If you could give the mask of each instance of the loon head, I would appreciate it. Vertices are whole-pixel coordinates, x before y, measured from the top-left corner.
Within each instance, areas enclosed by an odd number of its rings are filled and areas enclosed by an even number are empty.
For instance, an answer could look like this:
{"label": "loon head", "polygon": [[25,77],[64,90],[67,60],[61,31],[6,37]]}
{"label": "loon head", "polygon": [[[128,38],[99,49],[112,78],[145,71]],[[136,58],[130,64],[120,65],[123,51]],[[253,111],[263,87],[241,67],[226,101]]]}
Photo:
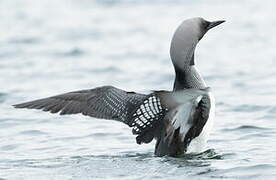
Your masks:
{"label": "loon head", "polygon": [[215,27],[224,22],[226,22],[224,20],[216,21],[208,21],[200,17],[195,17],[197,18],[186,19],[188,20],[183,21],[181,25],[179,26],[175,32],[173,37],[171,43],[170,53],[172,61],[175,67],[182,69],[188,67],[186,66],[194,65],[194,51],[197,44],[202,38],[206,32],[214,27]]}

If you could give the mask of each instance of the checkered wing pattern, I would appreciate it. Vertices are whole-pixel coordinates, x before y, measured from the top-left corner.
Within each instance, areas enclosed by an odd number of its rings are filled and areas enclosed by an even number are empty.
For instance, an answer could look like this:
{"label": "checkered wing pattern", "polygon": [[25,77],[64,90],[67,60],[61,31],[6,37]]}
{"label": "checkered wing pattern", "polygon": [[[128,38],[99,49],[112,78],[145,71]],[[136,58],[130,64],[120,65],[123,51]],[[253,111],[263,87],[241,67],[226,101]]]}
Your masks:
{"label": "checkered wing pattern", "polygon": [[163,119],[167,111],[168,110],[164,107],[163,107],[159,98],[155,93],[153,93],[149,95],[148,96],[138,107],[131,116],[131,126],[133,126],[133,134],[141,134],[148,130],[148,129],[152,128]]}

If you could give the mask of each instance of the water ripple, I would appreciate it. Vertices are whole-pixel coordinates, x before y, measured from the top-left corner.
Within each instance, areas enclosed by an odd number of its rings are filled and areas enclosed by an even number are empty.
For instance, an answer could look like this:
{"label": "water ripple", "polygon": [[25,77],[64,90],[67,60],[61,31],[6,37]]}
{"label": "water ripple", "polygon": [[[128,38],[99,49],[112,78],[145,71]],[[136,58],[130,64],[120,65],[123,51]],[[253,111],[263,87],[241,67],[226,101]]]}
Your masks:
{"label": "water ripple", "polygon": [[31,37],[20,37],[16,38],[10,39],[8,43],[15,44],[35,44],[41,42],[41,38]]}
{"label": "water ripple", "polygon": [[241,105],[237,105],[231,109],[231,111],[238,112],[251,112],[262,111],[270,109],[270,106],[259,105],[247,104],[243,104]]}
{"label": "water ripple", "polygon": [[243,132],[247,131],[246,132],[252,131],[256,132],[254,131],[265,131],[272,130],[272,128],[268,128],[256,126],[250,125],[242,125],[237,127],[231,128],[225,128],[222,130],[227,131],[239,131]]}
{"label": "water ripple", "polygon": [[54,56],[59,57],[72,57],[81,56],[85,54],[85,51],[79,48],[74,48],[72,49],[71,49],[67,51],[62,52],[58,52],[52,53]]}
{"label": "water ripple", "polygon": [[20,144],[11,144],[9,145],[1,146],[0,149],[4,151],[8,151],[16,149],[19,145]]}
{"label": "water ripple", "polygon": [[0,91],[0,103],[3,103],[7,97],[9,95],[6,93],[1,93]]}
{"label": "water ripple", "polygon": [[[70,1],[64,0],[54,1],[42,0],[38,1],[32,0],[22,1],[0,0],[0,18],[0,85],[0,179],[153,179],[251,179],[276,179],[275,169],[276,119],[275,87],[276,63],[275,46],[276,36],[272,36],[276,30],[275,1],[222,1],[162,0],[141,1],[129,0],[88,0]],[[184,18],[198,16],[215,17],[219,15],[228,21],[224,25],[206,34],[196,50],[196,64],[207,84],[212,87],[217,104],[215,122],[208,146],[212,148],[198,154],[187,154],[175,158],[169,157],[155,157],[154,152],[154,143],[137,145],[130,130],[110,121],[98,121],[82,116],[73,116],[62,117],[36,111],[13,109],[10,104],[38,97],[42,97],[59,92],[67,92],[74,89],[84,89],[108,84],[132,91],[136,90],[149,93],[151,89],[162,89],[169,90],[173,87],[174,73],[169,52],[171,38],[174,30]]]}
{"label": "water ripple", "polygon": [[29,136],[38,135],[44,135],[48,134],[48,133],[38,130],[28,130],[20,132],[20,134],[25,135],[31,135]]}

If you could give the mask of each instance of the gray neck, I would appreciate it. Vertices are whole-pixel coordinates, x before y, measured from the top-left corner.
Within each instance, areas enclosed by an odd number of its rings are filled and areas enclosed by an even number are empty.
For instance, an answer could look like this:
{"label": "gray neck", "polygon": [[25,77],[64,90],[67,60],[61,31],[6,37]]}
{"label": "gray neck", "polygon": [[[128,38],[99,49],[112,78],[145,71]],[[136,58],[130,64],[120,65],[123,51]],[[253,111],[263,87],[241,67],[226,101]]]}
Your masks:
{"label": "gray neck", "polygon": [[[203,79],[200,74],[195,67],[194,56],[196,46],[199,40],[198,35],[197,36],[199,29],[194,26],[187,26],[186,28],[187,23],[183,23],[177,30],[174,35],[171,43],[170,54],[175,70],[176,75],[174,85],[174,90],[186,89],[191,88],[203,88],[207,87]],[[191,29],[190,27],[195,27],[195,29],[193,28]]]}
{"label": "gray neck", "polygon": [[182,89],[196,88],[199,89],[206,88],[206,86],[205,82],[198,71],[194,65],[188,65],[190,66],[185,66],[185,68],[181,68],[181,69],[176,66],[175,67],[175,73],[176,73],[174,85],[174,91]]}

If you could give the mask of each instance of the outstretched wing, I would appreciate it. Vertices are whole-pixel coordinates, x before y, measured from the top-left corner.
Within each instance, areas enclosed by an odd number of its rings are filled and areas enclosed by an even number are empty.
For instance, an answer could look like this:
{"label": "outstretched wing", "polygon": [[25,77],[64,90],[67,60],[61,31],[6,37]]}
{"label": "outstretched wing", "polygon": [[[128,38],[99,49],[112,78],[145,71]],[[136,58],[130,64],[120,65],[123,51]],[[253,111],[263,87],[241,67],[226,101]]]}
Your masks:
{"label": "outstretched wing", "polygon": [[97,88],[66,93],[46,98],[36,100],[20,104],[13,105],[16,108],[41,109],[44,111],[48,111],[52,113],[56,113],[60,112],[61,115],[68,114],[75,114],[80,113],[93,117],[105,119],[110,119],[120,121],[132,126],[132,122],[129,121],[129,114],[140,104],[146,99],[147,95],[130,92],[125,91],[112,86],[103,86]]}
{"label": "outstretched wing", "polygon": [[[160,91],[146,95],[133,92],[127,92],[112,86],[104,86],[96,88],[85,90],[71,92],[50,97],[14,105],[15,108],[41,109],[44,111],[48,111],[52,113],[56,113],[60,112],[61,115],[68,114],[74,114],[81,113],[93,117],[104,119],[110,119],[123,122],[133,128],[133,134],[137,134],[136,140],[138,144],[144,143],[148,143],[155,137],[159,136],[160,131],[163,127],[164,117],[170,112],[175,101],[179,97],[178,93],[164,91]],[[206,119],[208,115],[208,105],[205,106],[204,102],[200,102],[201,106],[196,108],[195,119],[199,119],[189,129],[189,131],[184,133],[190,136],[197,136],[198,132],[201,131],[206,121],[205,122],[200,120],[202,118]],[[194,99],[194,93],[183,91],[183,96],[185,101],[189,101]],[[173,124],[175,125],[174,130],[180,127],[174,123],[179,121],[174,121]],[[198,129],[197,123],[202,123],[201,129]],[[167,101],[167,98],[164,99],[164,95],[173,101]],[[184,108],[188,112],[190,112],[189,108]],[[176,102],[177,105],[180,102]]]}

